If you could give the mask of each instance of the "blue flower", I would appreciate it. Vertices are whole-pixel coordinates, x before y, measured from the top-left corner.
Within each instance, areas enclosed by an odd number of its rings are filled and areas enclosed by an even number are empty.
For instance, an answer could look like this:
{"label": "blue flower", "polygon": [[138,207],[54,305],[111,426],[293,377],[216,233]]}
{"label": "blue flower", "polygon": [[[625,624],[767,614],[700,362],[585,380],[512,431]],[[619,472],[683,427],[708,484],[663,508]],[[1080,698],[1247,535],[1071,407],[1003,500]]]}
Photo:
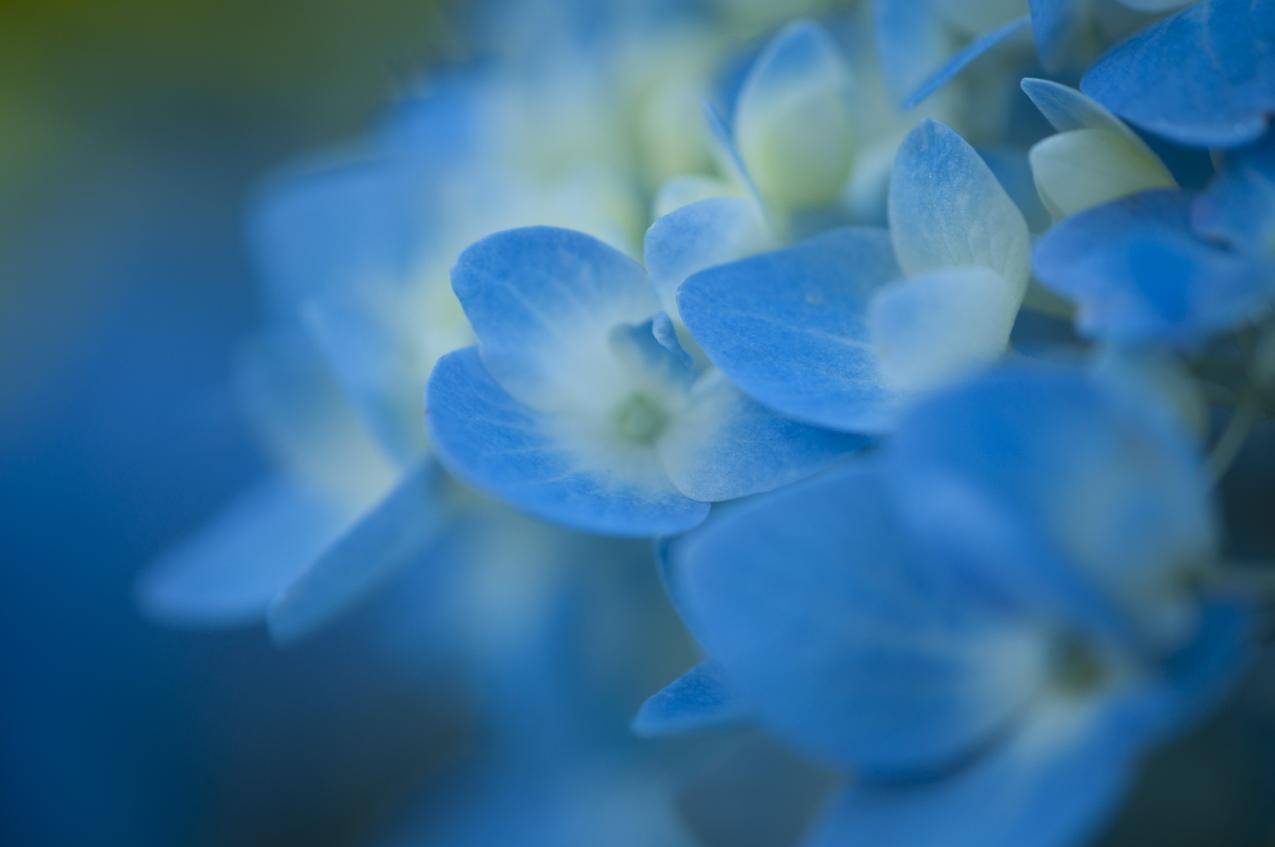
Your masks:
{"label": "blue flower", "polygon": [[623,535],[652,535],[682,531],[704,520],[710,503],[764,491],[798,479],[862,444],[862,440],[816,429],[783,419],[743,396],[715,371],[699,372],[680,346],[643,267],[601,242],[570,230],[531,228],[493,235],[465,250],[453,272],[453,283],[480,343],[442,358],[430,379],[427,403],[431,432],[441,459],[461,478],[533,514],[580,529]]}
{"label": "blue flower", "polygon": [[805,421],[851,431],[878,431],[889,427],[900,400],[994,359],[1003,351],[1027,284],[1029,239],[1024,218],[975,151],[949,128],[929,120],[910,133],[897,153],[889,194],[890,230],[847,229],[830,232],[784,250],[705,270],[686,281],[677,292],[680,312],[696,342],[735,383],[760,402]]}
{"label": "blue flower", "polygon": [[1195,347],[1211,336],[1262,316],[1275,300],[1275,278],[1266,262],[1199,240],[1191,228],[1192,195],[1178,190],[1147,191],[1085,211],[1059,223],[1037,242],[1033,255],[1033,269],[1043,285],[1077,303],[1076,327],[1087,336],[1123,344],[1163,343],[1180,347]]}
{"label": "blue flower", "polygon": [[1203,0],[1142,31],[1105,54],[1081,79],[1081,89],[1132,124],[1183,144],[1212,147],[1236,147],[1256,140],[1264,131],[1275,103],[1275,5],[1251,0]]}
{"label": "blue flower", "polygon": [[1179,730],[1217,699],[1244,664],[1248,616],[1242,607],[1198,594],[1187,577],[1207,569],[1216,553],[1206,476],[1185,437],[1160,410],[1131,402],[1117,386],[1069,368],[1006,368],[936,396],[909,413],[883,454],[738,507],[675,543],[667,564],[672,599],[711,659],[648,703],[637,725],[648,733],[750,717],[804,751],[854,774],[810,844],[1077,844],[1114,809],[1146,747]]}

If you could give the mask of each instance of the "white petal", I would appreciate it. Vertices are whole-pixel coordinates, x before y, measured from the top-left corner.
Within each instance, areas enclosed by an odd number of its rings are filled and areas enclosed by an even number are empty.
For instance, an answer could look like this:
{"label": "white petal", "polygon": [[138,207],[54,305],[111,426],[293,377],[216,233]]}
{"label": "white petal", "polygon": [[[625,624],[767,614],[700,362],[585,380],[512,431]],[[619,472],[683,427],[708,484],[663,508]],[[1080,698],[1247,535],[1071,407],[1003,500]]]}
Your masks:
{"label": "white petal", "polygon": [[1019,296],[997,273],[981,266],[943,269],[890,284],[875,296],[869,308],[869,331],[886,384],[900,393],[928,390],[998,358],[1005,350],[1016,312]]}
{"label": "white petal", "polygon": [[1080,129],[1054,135],[1039,142],[1031,149],[1029,157],[1037,189],[1046,208],[1057,218],[1067,217],[1089,208],[1144,190],[1177,187],[1173,177],[1157,157],[1119,133],[1102,129]]}

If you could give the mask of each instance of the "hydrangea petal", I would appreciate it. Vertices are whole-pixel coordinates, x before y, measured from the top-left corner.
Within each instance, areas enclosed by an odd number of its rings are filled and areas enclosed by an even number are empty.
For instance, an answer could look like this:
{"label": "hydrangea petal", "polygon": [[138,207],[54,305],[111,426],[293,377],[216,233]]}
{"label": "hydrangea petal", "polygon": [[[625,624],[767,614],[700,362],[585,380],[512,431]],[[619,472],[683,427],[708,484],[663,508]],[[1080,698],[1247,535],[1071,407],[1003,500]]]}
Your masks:
{"label": "hydrangea petal", "polygon": [[464,250],[452,272],[453,287],[478,337],[483,365],[504,389],[522,401],[543,407],[562,395],[570,395],[607,381],[610,374],[593,374],[593,381],[582,375],[590,367],[604,368],[611,359],[606,355],[609,333],[617,324],[642,322],[660,308],[643,267],[618,251],[584,233],[549,227],[530,227],[493,234]]}
{"label": "hydrangea petal", "polygon": [[1082,77],[1080,89],[1131,123],[1183,144],[1213,147],[1240,146],[1261,136],[1275,105],[1275,4],[1250,0],[1203,0],[1171,17],[1150,26],[1108,52]]}
{"label": "hydrangea petal", "polygon": [[1094,0],[1030,0],[1030,19],[1037,52],[1043,66],[1048,69],[1058,69],[1067,64],[1068,55],[1083,37]]}
{"label": "hydrangea petal", "polygon": [[402,391],[404,385],[419,385],[427,376],[430,363],[422,361],[403,339],[412,337],[412,332],[397,323],[406,319],[394,295],[380,286],[364,285],[348,291],[334,291],[307,304],[303,311],[308,325],[366,424],[386,453],[404,466],[423,452],[427,445],[415,393]]}
{"label": "hydrangea petal", "polygon": [[983,265],[994,270],[1007,282],[1020,300],[1026,289],[1029,269],[1030,239],[1023,216],[982,159],[957,133],[937,121],[927,120],[911,131],[897,152],[889,193],[889,216],[891,233],[899,265],[909,276],[946,266]]}
{"label": "hydrangea petal", "polygon": [[955,40],[934,8],[932,0],[879,0],[872,4],[877,47],[886,84],[896,101],[901,103],[921,87],[952,52]]}
{"label": "hydrangea petal", "polygon": [[676,300],[677,289],[684,280],[700,270],[729,262],[769,249],[773,241],[761,210],[751,198],[733,197],[716,197],[693,203],[656,220],[647,233],[645,241],[645,263],[663,308],[669,315],[680,318]]}
{"label": "hydrangea petal", "polygon": [[264,188],[250,220],[249,240],[275,305],[285,314],[291,314],[298,304],[330,291],[343,289],[358,281],[402,278],[427,228],[424,224],[421,203],[411,203],[411,186],[405,184],[403,173],[384,158],[365,154],[335,162],[321,162],[300,171],[278,177]]}
{"label": "hydrangea petal", "polygon": [[657,736],[731,724],[744,718],[745,710],[744,705],[732,696],[719,666],[711,661],[704,661],[651,697],[643,704],[633,723],[633,730],[640,736]]}
{"label": "hydrangea petal", "polygon": [[987,845],[1029,844],[1041,847],[1064,847],[1085,842],[1116,807],[1131,781],[1129,762],[1121,754],[1129,745],[1117,732],[1092,732],[1052,757],[1042,760],[1021,745],[1003,744],[961,770],[934,781],[912,786],[852,786],[834,803],[808,843],[810,847],[838,847],[849,844],[908,845],[912,847],[983,847]]}
{"label": "hydrangea petal", "polygon": [[638,479],[624,480],[608,469],[583,467],[582,458],[551,434],[552,422],[517,402],[486,371],[475,348],[466,348],[441,358],[430,379],[427,403],[430,431],[440,459],[458,477],[534,515],[572,527],[605,534],[640,536],[680,532],[703,521],[709,506],[684,497],[659,473],[648,472]]}
{"label": "hydrangea petal", "polygon": [[714,156],[723,172],[755,200],[759,208],[765,209],[765,200],[751,175],[739,149],[736,138],[719,113],[711,104],[705,104],[704,113],[713,147]]}
{"label": "hydrangea petal", "polygon": [[1083,212],[1060,223],[1038,241],[1033,258],[1036,275],[1050,289],[1078,303],[1077,327],[1087,335],[1121,343],[1157,341],[1187,346],[1263,312],[1275,296],[1275,279],[1264,264],[1196,240],[1189,227],[1190,195],[1173,191],[1150,191]]}
{"label": "hydrangea petal", "polygon": [[1271,134],[1255,146],[1228,154],[1217,178],[1195,201],[1192,210],[1192,225],[1203,235],[1226,242],[1232,247],[1275,261],[1275,134]]}
{"label": "hydrangea petal", "polygon": [[308,333],[280,328],[250,339],[239,351],[234,393],[259,439],[278,463],[303,484],[318,490],[336,492],[357,510],[372,501],[396,481],[399,471],[337,378],[330,372],[322,350]]}
{"label": "hydrangea petal", "polygon": [[1030,149],[1029,157],[1036,186],[1043,203],[1056,218],[1063,218],[1140,191],[1176,187],[1173,177],[1162,163],[1142,145],[1131,143],[1124,134],[1104,129],[1080,129],[1060,133],[1040,141]]}
{"label": "hydrangea petal", "polygon": [[437,465],[431,462],[423,462],[408,472],[400,483],[313,562],[304,572],[273,600],[268,611],[267,620],[273,640],[280,644],[292,644],[308,636],[356,604],[403,569],[419,562],[443,524],[447,511],[443,487],[444,479]]}
{"label": "hydrangea petal", "polygon": [[800,420],[849,431],[878,431],[887,427],[892,416],[891,397],[882,385],[867,333],[867,303],[873,292],[900,274],[887,233],[883,229],[840,229],[783,250],[703,271],[685,282],[678,293],[681,312],[693,336],[717,366],[740,388],[762,403]]}
{"label": "hydrangea petal", "polygon": [[205,527],[160,558],[143,577],[138,586],[139,601],[148,614],[166,621],[191,625],[244,625],[263,620],[270,602],[322,553],[349,521],[346,513],[309,491],[281,478],[271,478],[257,484]]}
{"label": "hydrangea petal", "polygon": [[1049,80],[1028,77],[1022,80],[1021,88],[1040,112],[1058,133],[1086,129],[1109,130],[1124,134],[1130,139],[1150,151],[1143,141],[1122,121],[1100,104],[1077,89]]}
{"label": "hydrangea petal", "polygon": [[1020,298],[998,274],[985,267],[954,267],[940,269],[891,283],[876,293],[869,306],[869,333],[885,384],[894,392],[913,393],[927,390],[999,358],[1006,350]]}
{"label": "hydrangea petal", "polygon": [[955,54],[936,71],[929,76],[911,93],[905,98],[902,104],[903,108],[908,109],[915,107],[949,82],[976,60],[1002,43],[1027,30],[1030,18],[1024,16],[1010,21],[978,37]]}
{"label": "hydrangea petal", "polygon": [[878,468],[863,460],[847,468],[741,506],[688,537],[675,552],[672,578],[680,584],[679,597],[692,609],[687,621],[710,655],[722,665],[733,689],[767,726],[812,755],[870,773],[902,774],[938,768],[965,754],[1001,729],[1037,686],[1030,646],[1001,614],[999,607],[945,567],[930,567],[914,553],[907,531],[897,521]]}
{"label": "hydrangea petal", "polygon": [[850,68],[826,30],[811,21],[798,21],[784,28],[767,46],[755,62],[741,90],[736,106],[734,124],[736,141],[749,173],[768,202],[782,210],[826,205],[836,199],[848,177],[853,155],[853,132],[850,105]]}
{"label": "hydrangea petal", "polygon": [[713,371],[700,380],[689,397],[689,403],[657,446],[664,468],[678,490],[696,500],[715,502],[768,491],[805,477],[827,466],[831,461],[866,445],[862,437],[812,427],[780,416],[741,393],[721,372]]}
{"label": "hydrangea petal", "polygon": [[1037,364],[1002,367],[972,382],[931,396],[908,412],[890,442],[891,480],[897,484],[902,512],[920,535],[938,539],[948,556],[1024,599],[1106,628],[1110,608],[1152,638],[1172,640],[1193,623],[1194,599],[1180,588],[1187,574],[1214,558],[1217,540],[1208,479],[1192,440],[1172,415],[1147,404],[1145,387],[1118,391],[1115,373],[1096,380],[1081,369]]}

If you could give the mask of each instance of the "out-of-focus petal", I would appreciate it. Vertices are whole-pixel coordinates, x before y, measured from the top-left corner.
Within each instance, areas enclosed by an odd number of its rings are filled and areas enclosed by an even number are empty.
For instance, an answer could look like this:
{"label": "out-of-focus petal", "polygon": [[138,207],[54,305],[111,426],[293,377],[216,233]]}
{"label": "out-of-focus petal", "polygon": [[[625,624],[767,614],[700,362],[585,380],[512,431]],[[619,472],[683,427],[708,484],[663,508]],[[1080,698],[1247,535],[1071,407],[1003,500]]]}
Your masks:
{"label": "out-of-focus petal", "polygon": [[705,661],[693,668],[646,701],[633,721],[633,730],[644,737],[678,733],[733,723],[744,718],[746,711],[742,703],[732,697],[720,667],[711,661]]}
{"label": "out-of-focus petal", "polygon": [[825,205],[836,199],[849,175],[854,152],[850,95],[851,78],[848,64],[827,32],[811,21],[798,21],[785,28],[770,42],[755,63],[739,94],[734,121],[736,142],[749,173],[767,202],[782,210]]}
{"label": "out-of-focus petal", "polygon": [[1227,154],[1218,176],[1195,201],[1192,208],[1192,223],[1196,231],[1207,237],[1224,241],[1232,247],[1275,262],[1275,132],[1252,147]]}
{"label": "out-of-focus petal", "polygon": [[351,517],[316,494],[282,478],[272,478],[257,484],[207,525],[160,558],[142,578],[137,589],[141,605],[152,616],[173,623],[207,626],[244,625],[263,621],[269,604],[309,566],[344,528]]}
{"label": "out-of-focus petal", "polygon": [[741,506],[688,537],[674,552],[672,578],[680,584],[679,597],[692,610],[687,620],[711,657],[722,665],[733,689],[768,727],[815,756],[868,773],[911,773],[943,768],[993,736],[1032,695],[1039,683],[1036,648],[977,586],[960,580],[955,571],[915,555],[907,530],[898,523],[878,468],[868,461]]}
{"label": "out-of-focus petal", "polygon": [[449,511],[444,479],[437,465],[426,460],[411,470],[386,496],[331,545],[270,604],[267,621],[275,643],[289,644],[303,639],[362,600],[403,569],[421,562],[444,524]]}
{"label": "out-of-focus petal", "polygon": [[[1141,637],[1172,646],[1195,625],[1195,599],[1182,583],[1216,556],[1217,533],[1209,480],[1193,441],[1170,412],[1145,405],[1151,394],[1140,386],[1121,395],[1114,373],[1098,380],[1082,369],[1035,364],[1005,367],[919,402],[901,422],[889,446],[902,511],[919,534],[935,538],[952,560],[960,560],[1027,602],[1104,627],[1108,619],[1128,620]],[[1102,611],[1103,606],[1118,610],[1118,618]]]}
{"label": "out-of-focus petal", "polygon": [[1006,350],[1020,298],[996,272],[983,266],[941,268],[888,284],[874,295],[869,307],[869,333],[884,382],[893,392],[914,393],[928,390],[997,360]]}
{"label": "out-of-focus petal", "polygon": [[1033,256],[1034,269],[1041,283],[1078,304],[1077,326],[1083,334],[1119,343],[1165,342],[1186,347],[1265,312],[1275,297],[1275,278],[1267,264],[1197,240],[1189,226],[1191,197],[1181,191],[1148,191],[1089,210],[1062,221],[1038,241]]}
{"label": "out-of-focus petal", "polygon": [[971,64],[986,53],[1002,43],[1027,30],[1029,25],[1029,18],[1025,16],[1005,23],[995,29],[980,36],[956,53],[936,71],[929,76],[912,91],[903,102],[903,108],[915,107],[949,82]]}

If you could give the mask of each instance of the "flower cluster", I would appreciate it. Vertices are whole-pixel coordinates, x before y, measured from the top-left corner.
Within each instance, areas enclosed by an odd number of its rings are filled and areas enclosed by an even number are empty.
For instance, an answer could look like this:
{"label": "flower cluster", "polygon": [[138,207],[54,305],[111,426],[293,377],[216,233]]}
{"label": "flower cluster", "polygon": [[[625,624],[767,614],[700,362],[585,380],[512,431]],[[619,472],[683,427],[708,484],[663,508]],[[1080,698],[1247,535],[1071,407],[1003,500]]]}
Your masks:
{"label": "flower cluster", "polygon": [[[809,6],[817,18],[783,21],[765,4],[485,4],[481,59],[433,77],[360,146],[302,166],[266,187],[253,229],[274,320],[245,353],[241,394],[280,470],[158,566],[141,588],[146,607],[167,618],[223,623],[265,619],[280,644],[302,639],[392,582],[410,598],[411,659],[470,692],[487,745],[467,776],[464,801],[430,823],[436,843],[524,843],[528,825],[548,844],[693,844],[668,798],[640,787],[662,752],[573,720],[581,702],[661,685],[679,654],[650,597],[624,587],[635,569],[660,573],[670,603],[702,649],[702,661],[642,705],[632,728],[643,737],[727,724],[755,726],[841,775],[840,788],[806,833],[808,845],[1085,844],[1120,804],[1143,754],[1220,703],[1258,648],[1260,602],[1218,510],[1217,485],[1275,392],[1275,30],[1275,3],[1247,0],[878,0]],[[553,779],[534,775],[552,735]]]}

